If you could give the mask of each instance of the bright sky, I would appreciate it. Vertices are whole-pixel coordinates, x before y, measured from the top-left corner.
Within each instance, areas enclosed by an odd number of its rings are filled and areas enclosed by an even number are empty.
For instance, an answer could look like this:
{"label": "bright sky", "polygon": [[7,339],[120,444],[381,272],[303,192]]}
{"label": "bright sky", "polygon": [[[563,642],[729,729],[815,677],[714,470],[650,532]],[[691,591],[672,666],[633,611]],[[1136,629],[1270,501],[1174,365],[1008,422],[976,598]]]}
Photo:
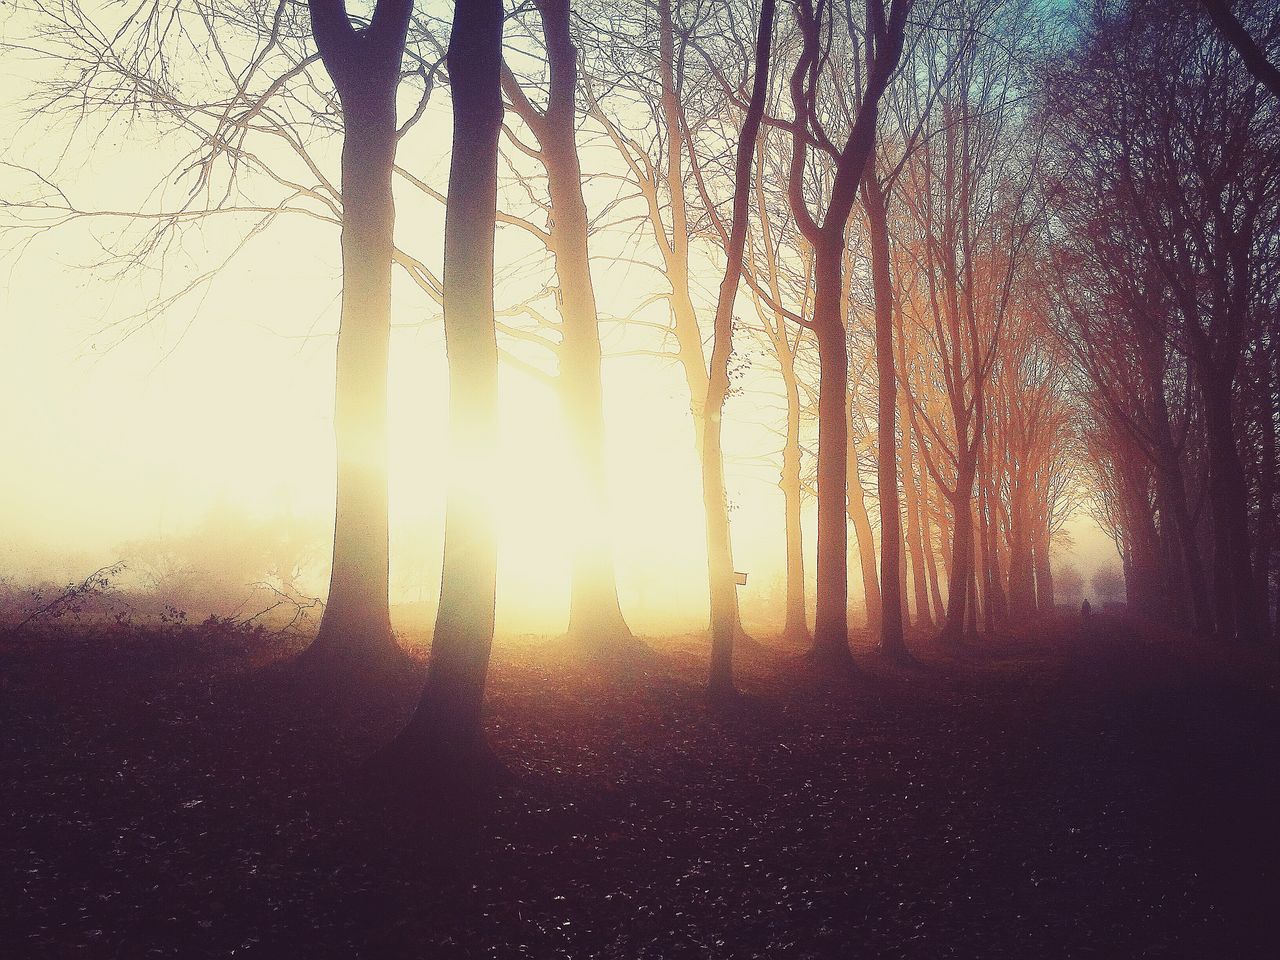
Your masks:
{"label": "bright sky", "polygon": [[[118,558],[128,540],[185,533],[218,505],[257,515],[289,514],[313,524],[322,540],[331,528],[334,457],[331,416],[339,270],[337,230],[301,218],[279,222],[253,242],[198,298],[187,298],[147,325],[129,323],[162,282],[159,261],[119,282],[95,264],[119,225],[109,219],[63,227],[36,238],[19,253],[8,235],[0,278],[0,441],[10,464],[0,475],[0,572],[72,577]],[[705,560],[700,496],[684,378],[676,364],[649,357],[608,359],[605,369],[611,493],[623,605],[633,625],[643,631],[695,628],[705,621]],[[502,372],[500,628],[551,632],[562,628],[567,611],[566,499],[558,401],[548,384],[508,365]],[[400,600],[433,599],[438,584],[445,441],[446,372],[437,310],[411,283],[397,278],[391,374],[393,593]],[[736,566],[752,573],[743,599],[776,586],[782,563],[782,497],[776,486],[781,400],[769,360],[755,348],[744,394],[730,400],[725,417]],[[135,209],[175,163],[182,147],[141,126],[81,139],[60,166],[57,183],[84,209]],[[0,158],[49,171],[66,131],[43,116],[20,117],[32,66],[0,67]],[[447,168],[447,99],[441,94],[400,152],[418,175],[440,187]],[[598,258],[596,280],[602,313],[623,316],[663,283],[658,273]],[[234,223],[192,230],[164,261],[169,281],[208,270],[237,235]],[[400,192],[398,241],[433,266],[439,262],[442,209]],[[1073,561],[1087,571],[1115,553],[1096,526],[1084,520],[1072,524]],[[498,302],[527,280],[528,244],[508,230],[499,234],[498,261],[512,275]],[[33,181],[20,169],[1,167],[0,198],[26,195]],[[615,352],[655,346],[652,334],[611,330],[607,344]],[[718,277],[704,260],[703,301],[709,305]],[[618,235],[601,239],[595,249],[622,249],[630,240]],[[326,571],[317,566],[307,585],[322,590]],[[664,321],[661,302],[642,316]],[[811,504],[807,548],[813,550]]]}

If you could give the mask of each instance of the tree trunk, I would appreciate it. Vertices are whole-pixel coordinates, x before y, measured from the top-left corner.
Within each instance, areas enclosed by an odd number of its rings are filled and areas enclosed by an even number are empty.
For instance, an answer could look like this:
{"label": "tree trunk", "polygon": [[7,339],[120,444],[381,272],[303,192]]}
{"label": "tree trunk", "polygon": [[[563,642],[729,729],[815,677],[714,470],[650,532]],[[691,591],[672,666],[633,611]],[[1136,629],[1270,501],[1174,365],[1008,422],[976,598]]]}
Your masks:
{"label": "tree trunk", "polygon": [[[865,493],[861,478],[859,456],[857,446],[850,434],[847,444],[847,457],[849,480],[847,503],[848,518],[853,522],[863,588],[865,622],[869,635],[878,636],[881,630],[881,613],[883,604],[877,568],[875,540],[866,503]],[[847,391],[850,396],[848,418],[851,423],[852,411],[852,391]]]}
{"label": "tree trunk", "polygon": [[965,626],[965,638],[972,640],[977,639],[979,634],[978,625],[980,601],[979,596],[979,579],[977,573],[976,557],[970,556],[970,576],[968,582],[968,593]]}
{"label": "tree trunk", "polygon": [[848,643],[847,606],[847,522],[846,518],[848,422],[845,415],[848,368],[846,333],[841,320],[840,306],[843,235],[826,235],[815,249],[815,280],[814,323],[819,355],[819,411],[817,571],[814,653],[821,657],[846,666],[853,663]]}
{"label": "tree trunk", "polygon": [[1259,466],[1259,513],[1255,565],[1258,601],[1257,610],[1260,638],[1272,634],[1271,592],[1273,511],[1274,507],[1276,472],[1276,436],[1271,353],[1264,351],[1259,359],[1262,370],[1257,385],[1261,392],[1259,408],[1262,436],[1261,462]]}
{"label": "tree trunk", "polygon": [[1032,548],[1028,512],[1028,493],[1021,470],[1014,468],[1010,492],[1010,546],[1008,576],[1008,594],[1009,612],[1014,621],[1024,621],[1034,612],[1036,604]]}
{"label": "tree trunk", "polygon": [[800,431],[800,406],[798,386],[792,358],[780,352],[787,406],[787,417],[782,456],[782,466],[779,485],[784,497],[786,558],[786,615],[783,636],[790,640],[810,640],[807,618],[803,539]]}
{"label": "tree trunk", "polygon": [[400,654],[392,633],[389,611],[388,424],[387,393],[391,311],[391,280],[395,221],[392,180],[397,140],[395,98],[410,4],[381,3],[366,36],[359,39],[342,9],[322,0],[310,4],[313,35],[341,100],[343,127],[341,163],[342,226],[341,241],[343,287],[336,359],[334,426],[336,456],[335,521],[329,591],[318,635],[302,657],[302,663],[349,674],[384,667]]}
{"label": "tree trunk", "polygon": [[551,246],[556,268],[562,339],[558,349],[560,389],[573,452],[572,469],[577,472],[573,501],[577,513],[573,547],[569,635],[596,654],[614,653],[633,644],[633,638],[620,609],[607,505],[605,438],[599,321],[590,267],[588,240],[588,216],[582,189],[582,176],[576,140],[577,52],[570,34],[569,0],[539,0],[550,73],[550,89],[542,148],[542,161],[548,177]]}
{"label": "tree trunk", "polygon": [[920,501],[917,484],[917,474],[914,450],[915,438],[905,409],[902,418],[902,457],[903,485],[907,522],[907,542],[910,556],[911,580],[916,608],[916,624],[919,629],[931,631],[934,625],[930,608],[924,568],[924,553]]}
{"label": "tree trunk", "polygon": [[992,601],[996,587],[996,575],[991,546],[991,535],[992,523],[989,494],[990,484],[990,468],[986,458],[980,458],[980,473],[977,483],[978,496],[975,512],[977,518],[976,543],[977,564],[975,574],[982,585],[986,601],[983,610],[983,627],[988,636],[993,634],[996,626],[995,605]]}
{"label": "tree trunk", "polygon": [[[667,278],[671,288],[670,305],[679,361],[689,390],[695,447],[700,462],[705,460],[704,446],[707,428],[705,405],[708,397],[709,377],[700,328],[690,290],[688,217],[683,166],[683,138],[680,98],[676,83],[675,29],[673,21],[672,0],[658,0],[660,105],[666,144],[666,181],[670,210],[671,232],[669,247],[664,252]],[[736,636],[742,633],[735,589],[733,599],[733,628]]]}
{"label": "tree trunk", "polygon": [[1163,511],[1167,511],[1164,521],[1168,526],[1178,546],[1178,559],[1182,581],[1189,596],[1191,616],[1196,630],[1202,637],[1213,633],[1213,618],[1199,540],[1188,506],[1185,481],[1181,460],[1173,442],[1167,407],[1163,402],[1158,402],[1156,416],[1157,489]]}
{"label": "tree trunk", "polygon": [[956,493],[952,499],[953,527],[952,557],[949,572],[946,616],[938,638],[945,643],[957,643],[965,630],[965,617],[970,593],[969,586],[973,576],[974,543],[971,505],[974,469],[971,457],[962,458],[957,476]]}
{"label": "tree trunk", "polygon": [[1203,364],[1200,378],[1205,414],[1209,464],[1209,490],[1213,513],[1214,563],[1214,602],[1218,631],[1223,638],[1252,643],[1259,639],[1247,515],[1248,491],[1236,443],[1232,410],[1232,377]]}
{"label": "tree trunk", "polygon": [[1042,614],[1051,613],[1055,607],[1055,595],[1052,572],[1051,549],[1051,535],[1046,517],[1036,517],[1033,544],[1037,609]]}
{"label": "tree trunk", "polygon": [[932,486],[927,467],[920,470],[921,498],[923,517],[924,551],[932,604],[937,615],[941,615],[944,609],[941,593],[933,527],[933,503]]}
{"label": "tree trunk", "polygon": [[1007,603],[1000,547],[1001,543],[999,519],[999,499],[996,494],[998,484],[994,472],[994,458],[987,443],[980,461],[980,475],[977,480],[979,499],[978,507],[981,524],[978,534],[981,551],[983,568],[981,574],[986,600],[984,608],[984,623],[989,633],[1003,625],[1007,618]]}
{"label": "tree trunk", "polygon": [[902,538],[899,500],[898,465],[896,456],[897,368],[895,363],[893,293],[885,192],[875,172],[875,156],[873,152],[863,179],[863,202],[869,225],[872,279],[875,308],[875,340],[877,383],[877,479],[881,515],[880,647],[888,655],[897,659],[906,656],[902,607],[903,601],[898,570],[901,563]]}
{"label": "tree trunk", "polygon": [[953,526],[950,519],[952,511],[950,503],[945,491],[941,485],[935,485],[936,516],[938,520],[940,543],[940,553],[943,567],[942,572],[947,579],[949,588],[954,539]]}
{"label": "tree trunk", "polygon": [[452,92],[454,125],[445,226],[443,286],[445,335],[450,377],[450,456],[441,593],[426,682],[418,708],[397,743],[419,754],[468,759],[483,748],[480,715],[494,629],[496,574],[496,534],[492,490],[496,477],[498,359],[494,318],[494,242],[496,217],[498,139],[503,112],[500,85],[503,8],[499,0],[458,0],[447,57]]}
{"label": "tree trunk", "polygon": [[[787,321],[780,311],[772,310],[773,324],[766,320],[758,298],[755,303],[773,344],[784,386],[786,417],[779,486],[783,494],[786,555],[786,614],[782,637],[790,641],[808,643],[811,639],[807,619],[802,513],[801,456],[801,411],[798,381],[795,368],[795,349],[787,333]],[[757,155],[754,182],[757,214],[759,218],[769,290],[774,304],[781,304],[776,254],[768,205],[764,190],[765,141],[757,137]]]}
{"label": "tree trunk", "polygon": [[713,341],[705,415],[706,419],[702,455],[702,475],[706,526],[710,604],[711,661],[708,688],[713,695],[726,695],[733,691],[732,654],[738,617],[722,450],[722,414],[729,387],[729,364],[733,347],[733,308],[739,284],[748,222],[751,165],[768,89],[768,68],[774,13],[774,0],[763,0],[755,60],[753,91],[737,147],[731,227],[726,248],[726,267],[719,291],[713,326]]}
{"label": "tree trunk", "polygon": [[1188,506],[1184,477],[1180,461],[1170,444],[1169,455],[1171,459],[1172,469],[1161,469],[1166,473],[1169,499],[1172,506],[1172,520],[1175,534],[1179,543],[1183,572],[1190,595],[1193,621],[1200,636],[1209,636],[1213,631],[1213,620],[1199,537]]}

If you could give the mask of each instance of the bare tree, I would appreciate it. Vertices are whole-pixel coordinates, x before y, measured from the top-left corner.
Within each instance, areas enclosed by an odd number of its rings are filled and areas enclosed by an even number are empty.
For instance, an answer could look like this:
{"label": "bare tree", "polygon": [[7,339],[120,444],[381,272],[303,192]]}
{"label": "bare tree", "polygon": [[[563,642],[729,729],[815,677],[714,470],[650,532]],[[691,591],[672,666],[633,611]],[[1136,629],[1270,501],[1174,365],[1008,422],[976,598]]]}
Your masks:
{"label": "bare tree", "polygon": [[[1138,546],[1153,528],[1157,539],[1182,543],[1182,568],[1168,571],[1186,578],[1197,598],[1198,565],[1192,525],[1179,490],[1178,448],[1192,452],[1173,425],[1165,381],[1175,376],[1182,389],[1171,391],[1180,403],[1192,405],[1203,446],[1193,452],[1207,467],[1212,551],[1212,619],[1219,636],[1253,642],[1262,636],[1266,598],[1255,569],[1251,515],[1257,514],[1243,452],[1247,424],[1238,413],[1241,369],[1271,335],[1279,278],[1274,240],[1280,220],[1280,153],[1275,142],[1277,101],[1235,70],[1232,53],[1218,35],[1205,33],[1176,6],[1160,17],[1134,16],[1135,4],[1098,8],[1085,23],[1076,57],[1053,72],[1050,123],[1059,150],[1077,161],[1077,175],[1063,179],[1057,193],[1083,233],[1074,238],[1087,274],[1098,278],[1098,300],[1075,311],[1076,327],[1105,325],[1104,311],[1125,310],[1136,322],[1109,352],[1077,350],[1116,430],[1127,430],[1158,466],[1153,519],[1140,516],[1141,495],[1130,496],[1131,542]],[[1145,405],[1135,410],[1126,397],[1116,397],[1110,370],[1125,370],[1124,382],[1144,385]],[[1117,209],[1125,212],[1124,231],[1114,224]],[[1202,603],[1196,599],[1198,623],[1206,622]]]}
{"label": "bare tree", "polygon": [[731,223],[726,245],[727,260],[715,311],[707,397],[704,407],[704,437],[702,445],[702,469],[707,532],[710,610],[711,664],[708,691],[720,697],[733,691],[732,656],[737,610],[728,508],[724,482],[721,419],[729,385],[729,363],[733,348],[733,308],[741,278],[751,196],[751,168],[767,96],[775,5],[774,0],[762,0],[750,101],[738,138]]}
{"label": "bare tree", "polygon": [[556,350],[560,365],[559,386],[574,452],[571,468],[579,474],[573,499],[578,515],[574,528],[569,635],[596,654],[615,654],[635,644],[619,606],[612,546],[607,531],[604,418],[599,320],[588,249],[589,221],[577,142],[578,51],[570,31],[570,0],[536,0],[548,73],[545,107],[533,102],[512,70],[504,65],[503,88],[511,107],[537,139],[538,148],[531,151],[546,173],[550,204],[545,235],[555,265],[561,338]]}
{"label": "bare tree", "polygon": [[1229,0],[1200,0],[1204,10],[1217,29],[1236,51],[1253,77],[1268,88],[1274,97],[1280,98],[1280,70],[1270,59],[1265,49],[1251,34],[1235,13]]}
{"label": "bare tree", "polygon": [[[790,79],[792,119],[792,160],[789,179],[789,203],[799,229],[815,251],[815,295],[812,321],[818,345],[820,368],[818,490],[817,606],[814,635],[814,653],[835,663],[849,664],[847,593],[847,536],[846,503],[848,474],[846,396],[848,369],[847,333],[841,320],[844,289],[842,279],[846,228],[863,174],[874,147],[879,103],[901,58],[909,0],[893,0],[887,15],[881,0],[867,0],[863,33],[866,76],[861,98],[843,146],[837,148],[828,133],[818,106],[819,88],[832,26],[832,10],[826,0],[797,0],[795,10],[802,46]],[[825,212],[814,215],[805,190],[807,162],[813,144],[834,158],[834,173]]]}
{"label": "bare tree", "polygon": [[387,457],[387,387],[395,220],[392,183],[397,138],[396,102],[412,0],[380,0],[367,26],[356,29],[347,15],[343,0],[308,0],[313,32],[322,60],[337,89],[344,113],[341,177],[343,282],[341,323],[338,341],[334,423],[337,452],[336,510],[332,570],[328,597],[318,635],[301,662],[334,670],[366,669],[397,654],[389,617],[389,533]]}
{"label": "bare tree", "polygon": [[1027,267],[1031,239],[1044,211],[1035,190],[1042,146],[1020,120],[1016,92],[1028,82],[1024,60],[1030,14],[1025,3],[1000,9],[987,39],[974,44],[962,33],[931,36],[921,57],[941,101],[924,142],[907,163],[901,198],[911,219],[917,286],[907,304],[936,364],[934,378],[944,399],[945,423],[911,390],[911,429],[926,441],[920,447],[926,467],[951,506],[952,531],[945,618],[939,636],[952,643],[977,624],[978,566],[982,517],[974,502],[987,420],[987,394],[1017,279]]}
{"label": "bare tree", "polygon": [[450,459],[441,590],[426,683],[416,712],[389,750],[391,758],[409,756],[417,761],[472,764],[483,750],[480,714],[494,632],[497,560],[492,491],[496,483],[497,393],[498,359],[494,311],[494,239],[496,230],[498,141],[503,115],[501,85],[503,10],[500,0],[460,0],[456,3],[447,61],[451,79],[454,124],[446,215],[443,277],[446,345],[450,370]]}

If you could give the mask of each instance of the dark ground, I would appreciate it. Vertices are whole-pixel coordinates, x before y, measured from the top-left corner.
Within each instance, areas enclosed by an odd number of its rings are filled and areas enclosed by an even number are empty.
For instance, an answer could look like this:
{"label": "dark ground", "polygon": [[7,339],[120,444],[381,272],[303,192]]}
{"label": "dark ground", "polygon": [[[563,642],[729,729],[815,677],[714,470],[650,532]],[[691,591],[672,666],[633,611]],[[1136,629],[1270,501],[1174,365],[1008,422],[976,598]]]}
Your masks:
{"label": "dark ground", "polygon": [[414,680],[348,709],[306,690],[245,679],[282,645],[186,630],[157,637],[52,637],[0,647],[0,956],[20,958],[618,957],[1233,958],[1280,957],[1280,693],[1268,658],[1122,640],[1063,639],[923,656],[927,666],[895,672],[875,663],[854,681],[822,684],[793,652],[754,650],[740,667],[747,699],[729,711],[711,710],[700,695],[701,641],[670,642],[648,672],[606,681],[529,642],[500,643],[490,687],[488,731],[509,772],[489,804],[470,804],[474,822],[449,824],[425,808],[397,812],[362,782],[359,763],[401,725],[414,695]]}

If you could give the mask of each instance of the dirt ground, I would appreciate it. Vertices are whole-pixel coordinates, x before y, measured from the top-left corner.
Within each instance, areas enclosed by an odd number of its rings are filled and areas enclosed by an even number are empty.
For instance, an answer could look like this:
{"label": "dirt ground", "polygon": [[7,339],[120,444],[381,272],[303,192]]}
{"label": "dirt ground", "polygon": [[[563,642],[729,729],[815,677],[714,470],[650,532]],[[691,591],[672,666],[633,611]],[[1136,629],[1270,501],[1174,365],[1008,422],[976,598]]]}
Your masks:
{"label": "dirt ground", "polygon": [[891,670],[863,649],[859,675],[839,681],[819,676],[798,650],[758,645],[740,657],[741,703],[713,709],[700,692],[706,652],[699,637],[651,641],[658,654],[646,667],[607,675],[568,659],[558,644],[519,637],[498,642],[489,690],[486,729],[507,776],[457,818],[428,805],[405,810],[370,786],[362,763],[403,724],[416,694],[416,675],[347,702],[254,671],[291,648],[285,642],[195,629],[13,640],[0,647],[0,954],[17,958],[458,958],[1135,957],[1280,957],[1280,687],[1269,655],[1136,639],[1119,626],[1099,636],[1047,629],[1028,640],[945,651],[916,646],[920,666]]}

